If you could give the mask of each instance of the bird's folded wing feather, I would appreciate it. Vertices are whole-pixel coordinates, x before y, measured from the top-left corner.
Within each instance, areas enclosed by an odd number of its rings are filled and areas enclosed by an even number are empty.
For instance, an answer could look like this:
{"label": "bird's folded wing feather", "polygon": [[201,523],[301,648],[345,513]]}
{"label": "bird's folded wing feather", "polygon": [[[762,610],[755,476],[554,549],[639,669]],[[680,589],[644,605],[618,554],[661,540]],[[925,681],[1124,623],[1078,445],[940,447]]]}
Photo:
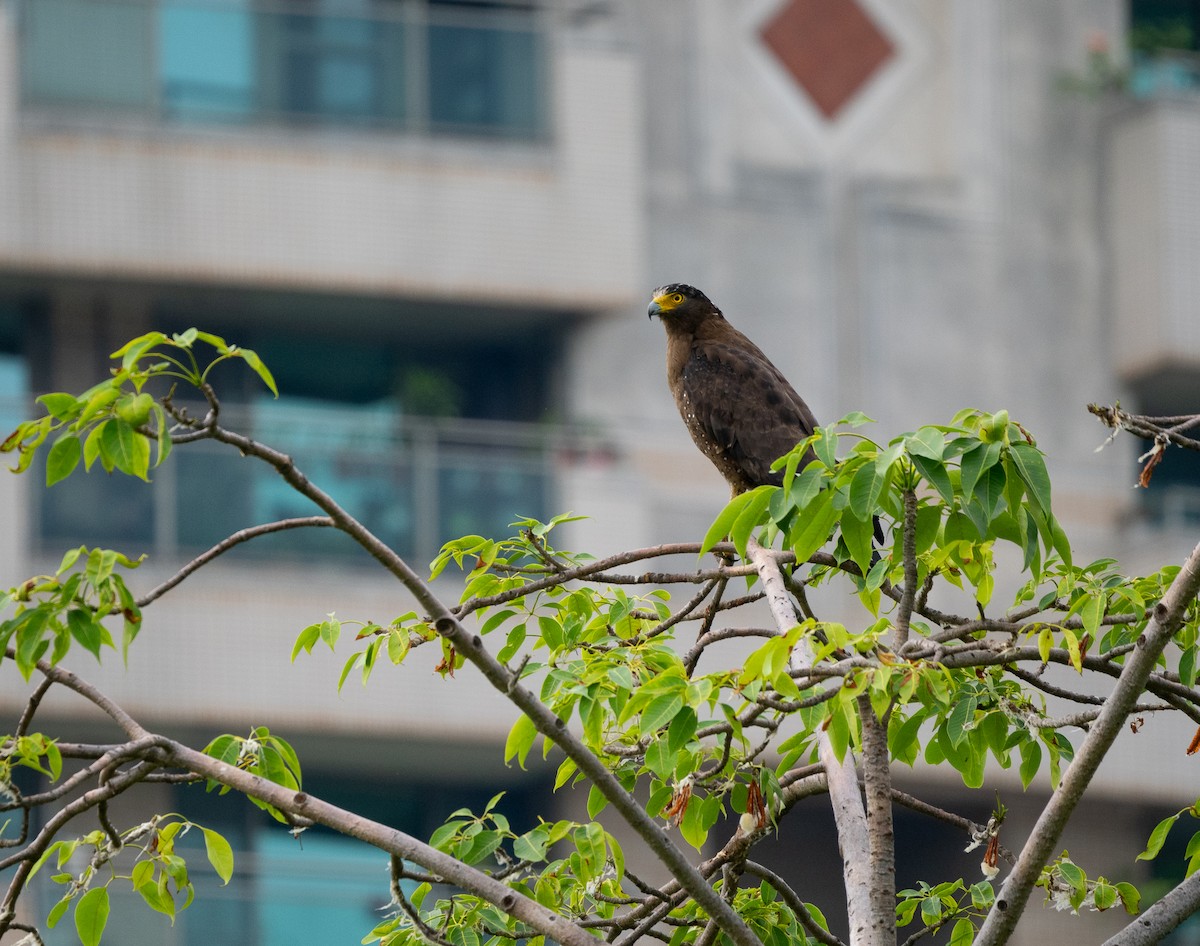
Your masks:
{"label": "bird's folded wing feather", "polygon": [[811,411],[782,375],[756,346],[738,333],[734,339],[697,340],[683,371],[681,381],[699,426],[739,467],[748,481],[755,484],[781,482],[781,474],[770,471],[771,463],[813,432],[817,423]]}

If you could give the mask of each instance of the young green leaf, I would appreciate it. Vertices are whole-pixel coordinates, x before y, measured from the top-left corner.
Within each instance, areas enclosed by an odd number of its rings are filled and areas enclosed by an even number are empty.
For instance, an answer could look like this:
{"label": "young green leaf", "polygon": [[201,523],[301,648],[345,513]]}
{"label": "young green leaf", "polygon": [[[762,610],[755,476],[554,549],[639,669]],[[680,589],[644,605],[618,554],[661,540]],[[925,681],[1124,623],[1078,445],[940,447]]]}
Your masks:
{"label": "young green leaf", "polygon": [[1137,855],[1136,860],[1153,860],[1161,850],[1169,833],[1180,814],[1176,813],[1160,821],[1153,830],[1148,840],[1145,850]]}
{"label": "young green leaf", "polygon": [[107,887],[101,886],[87,890],[79,899],[76,905],[74,916],[76,929],[82,946],[97,946],[100,942],[110,911],[109,897]]}
{"label": "young green leaf", "polygon": [[228,841],[217,832],[207,828],[202,828],[207,857],[214,870],[221,879],[223,884],[227,884],[232,876],[234,865],[234,857],[232,849]]}
{"label": "young green leaf", "polygon": [[513,725],[506,740],[504,755],[504,760],[506,764],[515,757],[520,767],[525,769],[525,761],[537,736],[537,730],[531,719],[523,713]]}
{"label": "young green leaf", "polygon": [[46,465],[46,486],[51,486],[65,479],[74,471],[82,456],[82,446],[78,436],[72,433],[68,433],[59,438],[51,447],[47,454]]}

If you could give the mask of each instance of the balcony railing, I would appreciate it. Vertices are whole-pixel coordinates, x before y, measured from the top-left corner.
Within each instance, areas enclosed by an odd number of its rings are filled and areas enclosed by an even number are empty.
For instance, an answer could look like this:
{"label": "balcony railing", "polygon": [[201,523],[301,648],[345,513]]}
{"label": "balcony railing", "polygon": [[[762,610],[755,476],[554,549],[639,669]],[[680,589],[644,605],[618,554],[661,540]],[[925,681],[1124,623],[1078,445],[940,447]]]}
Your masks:
{"label": "balcony railing", "polygon": [[[289,454],[306,475],[401,554],[428,561],[445,540],[467,534],[508,535],[510,522],[523,517],[544,518],[554,510],[554,468],[560,454],[598,449],[595,440],[560,428],[528,424],[415,418],[361,409],[345,411],[309,405],[261,412],[244,419],[222,412],[223,422]],[[158,556],[193,555],[247,526],[293,517],[319,515],[321,511],[294,491],[267,465],[248,459],[221,443],[201,442],[179,447],[162,467],[152,471],[152,484],[117,475],[78,473],[49,489],[36,489],[33,530],[37,546],[48,555],[80,543],[105,545],[135,554],[148,550]],[[325,557],[357,554],[352,543],[328,529],[298,529],[267,536],[245,546],[237,555],[279,558],[314,555]]]}
{"label": "balcony railing", "polygon": [[546,45],[542,15],[529,4],[462,5],[428,0],[19,0],[22,105],[89,112],[122,112],[154,121],[318,126],[332,124],[424,133],[446,132],[532,140],[545,135]]}
{"label": "balcony railing", "polygon": [[1137,98],[1157,98],[1184,95],[1200,95],[1200,53],[1180,50],[1161,50],[1152,54],[1138,53],[1133,58],[1129,79],[1129,92]]}

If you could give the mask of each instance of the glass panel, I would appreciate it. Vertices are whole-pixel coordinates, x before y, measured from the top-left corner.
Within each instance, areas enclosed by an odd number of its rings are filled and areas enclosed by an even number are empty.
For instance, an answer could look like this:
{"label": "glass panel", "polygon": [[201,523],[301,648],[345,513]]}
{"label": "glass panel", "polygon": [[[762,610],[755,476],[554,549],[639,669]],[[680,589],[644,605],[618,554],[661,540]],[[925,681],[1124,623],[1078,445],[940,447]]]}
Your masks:
{"label": "glass panel", "polygon": [[97,104],[151,107],[154,97],[150,14],[153,8],[143,3],[126,3],[97,0],[27,0],[23,8],[21,73],[24,100],[40,104]]}
{"label": "glass panel", "polygon": [[161,66],[164,109],[169,117],[198,118],[237,118],[245,116],[255,105],[254,17],[249,10],[235,6],[196,6],[172,2],[162,8],[160,23]]}
{"label": "glass panel", "polygon": [[291,116],[342,120],[355,119],[394,125],[403,122],[406,116],[404,73],[404,25],[395,21],[369,18],[365,8],[362,16],[345,16],[346,4],[340,4],[337,15],[263,14],[262,22],[268,35],[264,46],[264,83],[275,90],[278,110]]}
{"label": "glass panel", "polygon": [[441,542],[468,534],[475,534],[497,538],[510,534],[509,524],[519,518],[530,517],[544,519],[548,504],[546,475],[540,464],[514,455],[515,451],[484,447],[473,457],[451,458],[441,466],[439,477],[439,509],[438,538]]}
{"label": "glass panel", "polygon": [[[40,536],[43,546],[53,552],[60,552],[73,545],[84,544],[114,548],[133,557],[151,550],[154,533],[153,489],[151,484],[120,473],[105,474],[97,462],[89,474],[79,469],[70,477],[49,488],[38,489]],[[31,474],[44,484],[44,455],[35,464],[42,471]]]}
{"label": "glass panel", "polygon": [[539,133],[540,91],[538,70],[539,36],[532,28],[492,28],[475,26],[434,24],[429,27],[429,56],[430,120],[434,127],[456,127],[465,130],[489,130],[533,138]]}
{"label": "glass panel", "polygon": [[[306,475],[402,555],[431,556],[442,542],[468,533],[503,536],[517,517],[545,517],[550,504],[546,448],[526,429],[423,421],[404,417],[392,401],[357,407],[295,398],[256,406],[251,429],[256,438],[289,454]],[[169,462],[176,469],[178,542],[185,552],[206,548],[248,525],[321,514],[264,464],[250,463],[215,444],[200,443],[175,451]],[[237,551],[238,556],[324,555],[347,556],[360,554],[357,547],[332,530],[304,528],[264,537]]]}
{"label": "glass panel", "polygon": [[29,372],[25,361],[20,355],[4,353],[0,353],[0,439],[4,438],[24,420],[37,416],[39,412],[29,401]]}
{"label": "glass panel", "polygon": [[386,855],[351,839],[311,832],[304,835],[303,843],[284,832],[260,833],[257,838],[258,878],[258,925],[262,946],[292,946],[297,943],[329,943],[356,942],[380,922],[389,898]]}
{"label": "glass panel", "polygon": [[[400,553],[409,555],[414,547],[411,478],[406,455],[396,445],[397,413],[390,403],[356,406],[293,398],[256,405],[251,423],[254,437],[290,455],[305,475]],[[190,551],[211,546],[241,528],[282,519],[320,515],[320,510],[285,483],[268,465],[248,461],[217,444],[195,444],[174,452],[169,462],[178,466],[177,516],[180,546]],[[357,547],[330,529],[303,528],[259,539],[234,554],[272,555],[289,554],[356,555]],[[230,424],[245,429],[236,419]]]}
{"label": "glass panel", "polygon": [[[318,0],[313,6],[292,5],[285,11],[243,0],[22,0],[21,70],[24,101],[36,104],[129,106],[172,119],[242,121],[253,119],[356,123],[395,128],[407,125],[415,113],[428,116],[430,129],[531,138],[542,133],[542,36],[530,9],[471,3],[409,5],[361,0]],[[412,65],[408,47],[422,45],[427,66],[416,87],[407,81]],[[433,23],[413,18],[433,15]]]}

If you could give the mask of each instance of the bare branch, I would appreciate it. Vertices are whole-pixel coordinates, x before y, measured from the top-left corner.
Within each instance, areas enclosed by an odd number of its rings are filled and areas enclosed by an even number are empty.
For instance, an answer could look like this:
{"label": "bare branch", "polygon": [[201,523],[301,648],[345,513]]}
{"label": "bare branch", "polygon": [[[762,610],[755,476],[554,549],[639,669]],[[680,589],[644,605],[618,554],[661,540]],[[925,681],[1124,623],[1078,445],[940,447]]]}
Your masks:
{"label": "bare branch", "polygon": [[1101,946],[1156,946],[1170,933],[1200,910],[1200,873],[1195,873],[1169,891],[1121,930],[1105,941]]}
{"label": "bare branch", "polygon": [[898,653],[908,641],[910,629],[910,623],[918,591],[917,587],[918,573],[916,553],[917,496],[912,488],[903,490],[904,513],[902,550],[904,574],[904,588],[900,599],[893,639],[893,649]]}
{"label": "bare branch", "polygon": [[[826,732],[818,734],[818,755],[823,764],[837,829],[842,857],[852,946],[883,946],[886,942],[885,928],[890,925],[894,928],[894,905],[889,903],[887,912],[891,918],[875,916],[875,905],[870,892],[872,854],[866,818],[852,754],[848,752],[842,760],[838,759]],[[751,540],[747,553],[757,569],[777,624],[782,634],[797,624],[795,611],[787,595],[774,552]],[[793,662],[811,663],[812,656],[806,640],[801,638],[793,652]]]}
{"label": "bare branch", "polygon": [[1051,856],[1064,827],[1146,685],[1158,657],[1182,622],[1185,611],[1200,589],[1200,545],[1196,545],[1161,601],[1155,606],[1152,618],[1126,663],[1112,692],[1063,776],[1059,786],[1039,818],[1013,870],[1003,884],[976,938],[976,946],[993,946],[1007,941],[1023,911],[1034,885]]}
{"label": "bare branch", "polygon": [[876,715],[868,694],[857,696],[856,701],[861,730],[862,750],[861,762],[865,791],[866,823],[871,854],[869,863],[872,918],[879,928],[878,939],[895,942],[895,843],[892,812],[892,790],[886,727]]}
{"label": "bare branch", "polygon": [[138,607],[145,607],[179,584],[190,575],[222,554],[243,543],[264,535],[297,528],[318,527],[334,527],[334,521],[326,516],[311,516],[281,520],[239,530],[188,562],[174,575],[148,593],[137,601]]}
{"label": "bare branch", "polygon": [[816,922],[808,908],[795,891],[783,878],[763,865],[748,859],[744,864],[745,871],[767,881],[776,891],[793,912],[808,935],[829,946],[846,946],[842,941]]}
{"label": "bare branch", "polygon": [[[487,680],[531,720],[538,731],[560,747],[672,873],[697,903],[719,922],[722,928],[738,946],[762,946],[743,919],[722,899],[676,845],[607,768],[566,725],[527,688],[515,684],[508,669],[485,648],[480,637],[470,632],[410,566],[327,494],[309,481],[287,455],[217,426],[213,428],[212,436],[272,465],[285,481],[329,515],[338,527],[354,539],[404,585],[429,616],[436,631],[454,645],[457,652],[473,663]],[[527,595],[538,582],[533,582],[522,590]],[[561,582],[561,576],[554,576],[549,583]]]}

